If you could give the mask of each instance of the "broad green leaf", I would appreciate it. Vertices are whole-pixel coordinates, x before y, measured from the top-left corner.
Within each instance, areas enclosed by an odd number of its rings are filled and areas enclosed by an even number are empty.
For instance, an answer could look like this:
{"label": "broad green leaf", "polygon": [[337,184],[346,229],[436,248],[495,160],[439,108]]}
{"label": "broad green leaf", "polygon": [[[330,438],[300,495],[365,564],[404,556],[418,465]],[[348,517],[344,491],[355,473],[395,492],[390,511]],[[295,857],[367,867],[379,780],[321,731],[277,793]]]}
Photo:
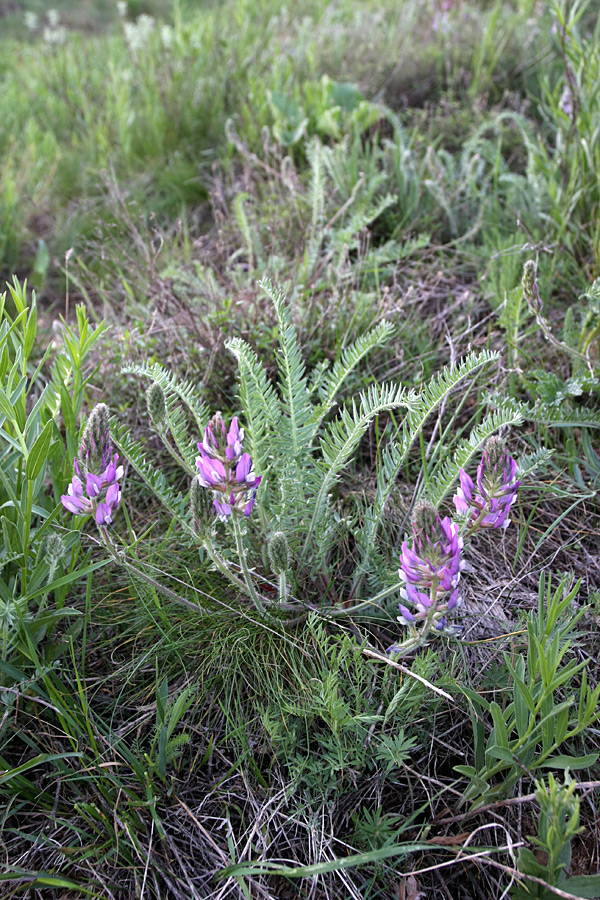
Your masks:
{"label": "broad green leaf", "polygon": [[26,464],[26,476],[29,481],[35,480],[39,474],[46,461],[51,440],[53,427],[53,421],[49,420],[40,435],[39,435],[30,451]]}
{"label": "broad green leaf", "polygon": [[494,701],[490,703],[490,711],[493,719],[495,736],[498,746],[508,749],[509,743],[507,728],[502,711],[497,703]]}
{"label": "broad green leaf", "polygon": [[578,770],[587,768],[595,764],[599,757],[599,753],[593,753],[578,757],[573,757],[565,755],[560,755],[549,758],[540,764],[540,767],[552,769],[565,769]]}
{"label": "broad green leaf", "polygon": [[530,694],[524,684],[515,678],[514,683],[514,704],[515,722],[519,738],[522,739],[526,733],[529,726],[531,709],[528,700],[533,707],[533,702]]}
{"label": "broad green leaf", "polygon": [[561,890],[578,897],[582,898],[582,900],[599,900],[600,896],[600,874],[591,874],[572,877],[560,883]]}
{"label": "broad green leaf", "polygon": [[486,756],[501,760],[511,765],[515,765],[516,763],[513,754],[505,747],[495,745],[486,749]]}

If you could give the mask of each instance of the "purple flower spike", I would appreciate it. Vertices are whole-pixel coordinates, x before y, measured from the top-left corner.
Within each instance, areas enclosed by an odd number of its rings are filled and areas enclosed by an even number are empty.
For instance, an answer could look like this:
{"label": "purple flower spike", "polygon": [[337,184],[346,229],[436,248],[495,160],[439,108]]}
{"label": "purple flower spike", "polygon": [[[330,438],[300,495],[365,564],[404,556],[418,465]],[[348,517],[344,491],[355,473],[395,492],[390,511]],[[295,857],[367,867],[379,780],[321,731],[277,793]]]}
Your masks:
{"label": "purple flower spike", "polygon": [[454,498],[454,506],[460,514],[467,515],[471,514],[472,523],[479,528],[506,528],[510,523],[509,515],[511,506],[516,502],[521,481],[516,479],[517,465],[515,461],[505,448],[500,438],[492,438],[487,441],[477,472],[477,489],[469,475],[462,468],[459,473],[460,485]]}
{"label": "purple flower spike", "polygon": [[451,522],[447,516],[442,521],[434,508],[429,504],[421,504],[415,512],[414,535],[414,549],[409,548],[406,540],[402,545],[400,578],[407,583],[407,588],[412,585],[419,586],[429,591],[435,578],[442,590],[447,591],[456,587],[460,576],[461,567],[460,553],[464,543],[459,535],[459,526]]}
{"label": "purple flower spike", "polygon": [[109,431],[108,410],[104,404],[98,404],[92,412],[84,431],[79,458],[74,460],[75,475],[65,495],[61,495],[61,502],[68,511],[77,515],[93,515],[98,527],[104,527],[112,523],[112,516],[120,501],[121,493],[118,481],[123,475],[123,466],[118,466],[118,454],[113,454]]}
{"label": "purple flower spike", "polygon": [[228,429],[220,413],[216,413],[206,427],[203,440],[197,444],[200,454],[196,461],[199,472],[197,477],[198,483],[212,492],[214,497],[213,504],[219,518],[224,522],[235,512],[249,517],[255,503],[256,491],[261,481],[261,476],[254,475],[252,458],[247,452],[243,452],[244,430],[240,427],[238,417],[233,417]]}
{"label": "purple flower spike", "polygon": [[457,586],[463,565],[460,558],[463,542],[459,534],[459,526],[446,517],[442,520],[434,506],[426,501],[417,506],[413,521],[414,539],[412,549],[405,540],[402,545],[399,575],[405,586],[402,591],[404,599],[410,603],[413,610],[400,603],[401,624],[414,626],[416,622],[425,620],[439,622],[439,614],[457,606],[460,600]]}

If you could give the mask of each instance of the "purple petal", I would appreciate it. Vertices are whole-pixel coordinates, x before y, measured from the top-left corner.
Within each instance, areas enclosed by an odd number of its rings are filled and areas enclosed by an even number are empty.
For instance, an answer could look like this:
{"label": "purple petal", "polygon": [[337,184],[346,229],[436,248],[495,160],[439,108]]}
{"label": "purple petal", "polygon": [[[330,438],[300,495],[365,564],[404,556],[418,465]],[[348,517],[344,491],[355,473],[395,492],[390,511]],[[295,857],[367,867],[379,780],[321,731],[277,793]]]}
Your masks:
{"label": "purple petal", "polygon": [[431,599],[429,595],[421,591],[419,591],[413,585],[407,584],[406,593],[407,598],[421,611],[427,610],[431,605]]}
{"label": "purple petal", "polygon": [[401,604],[399,604],[399,609],[403,619],[404,619],[408,622],[415,622],[416,618],[408,608]]}
{"label": "purple petal", "polygon": [[198,478],[202,487],[213,487],[223,483],[226,477],[226,473],[223,463],[219,460],[206,456],[195,459],[199,470]]}
{"label": "purple petal", "polygon": [[73,514],[80,514],[85,513],[88,511],[84,505],[83,500],[68,494],[61,496],[61,501],[64,507]]}
{"label": "purple petal", "polygon": [[86,491],[89,497],[92,498],[99,496],[103,487],[101,478],[96,476],[89,472],[86,477]]}
{"label": "purple petal", "polygon": [[100,527],[111,524],[112,520],[111,516],[112,510],[109,504],[102,502],[97,505],[95,516],[95,520]]}
{"label": "purple petal", "polygon": [[460,601],[460,597],[458,589],[452,593],[450,598],[447,603],[447,609],[450,610],[454,608],[458,605]]}
{"label": "purple petal", "polygon": [[227,519],[231,515],[232,509],[228,504],[224,503],[214,500],[213,503],[215,509],[218,515],[223,519]]}
{"label": "purple petal", "polygon": [[118,484],[114,482],[108,489],[106,495],[106,504],[112,508],[110,509],[115,509],[119,502],[121,497],[121,492]]}
{"label": "purple petal", "polygon": [[250,455],[247,453],[243,453],[238,461],[236,468],[236,478],[239,484],[245,483],[252,467],[252,461]]}

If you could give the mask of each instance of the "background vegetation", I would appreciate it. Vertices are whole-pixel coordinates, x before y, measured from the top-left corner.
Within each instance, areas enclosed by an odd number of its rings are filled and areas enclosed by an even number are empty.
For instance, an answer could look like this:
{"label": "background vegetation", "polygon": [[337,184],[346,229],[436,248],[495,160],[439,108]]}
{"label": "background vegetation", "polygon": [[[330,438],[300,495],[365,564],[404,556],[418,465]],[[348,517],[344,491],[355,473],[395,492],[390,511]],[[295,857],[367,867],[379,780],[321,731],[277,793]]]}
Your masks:
{"label": "background vegetation", "polygon": [[[1,896],[77,898],[473,898],[600,897],[598,829],[599,538],[600,132],[600,21],[595,0],[377,0],[304,0],[287,8],[272,0],[92,2],[0,2],[0,270],[10,285],[0,319],[0,627]],[[435,475],[467,436],[498,409],[518,425],[504,433],[525,474],[512,525],[498,541],[480,535],[467,551],[459,638],[444,637],[394,668],[384,652],[401,634],[394,596],[386,621],[311,615],[293,631],[248,612],[235,591],[164,511],[127,458],[123,501],[114,528],[154,585],[110,560],[95,531],[60,506],[87,413],[99,400],[109,403],[121,437],[131,432],[160,467],[166,488],[184,504],[189,485],[149,425],[141,371],[155,363],[191,385],[207,409],[239,413],[235,357],[224,348],[244,338],[274,379],[277,363],[277,313],[259,283],[266,275],[284,291],[303,356],[314,376],[383,319],[391,328],[346,380],[342,400],[384,380],[421,390],[437,372],[477,350],[493,360],[435,408],[402,466],[386,504],[382,535],[392,559],[399,551],[417,495],[428,492],[450,511]],[[359,551],[352,516],[376,495],[384,446],[402,427],[401,412],[378,414],[334,492],[336,578],[344,580]],[[520,288],[523,262],[535,259],[543,310],[531,310]],[[176,604],[174,591],[195,606]]]}

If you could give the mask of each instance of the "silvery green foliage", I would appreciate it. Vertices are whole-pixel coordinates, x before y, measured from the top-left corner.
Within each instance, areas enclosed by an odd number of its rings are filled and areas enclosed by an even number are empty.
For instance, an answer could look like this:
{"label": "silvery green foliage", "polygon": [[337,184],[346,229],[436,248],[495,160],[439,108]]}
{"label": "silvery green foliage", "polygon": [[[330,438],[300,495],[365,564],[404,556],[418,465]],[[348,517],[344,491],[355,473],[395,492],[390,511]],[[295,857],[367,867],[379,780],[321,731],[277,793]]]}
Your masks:
{"label": "silvery green foliage", "polygon": [[[239,369],[239,420],[244,429],[244,450],[252,457],[255,473],[263,478],[257,494],[257,510],[236,539],[236,552],[243,545],[243,559],[237,564],[230,536],[219,528],[213,540],[223,545],[222,556],[252,573],[259,567],[269,573],[269,561],[262,551],[273,532],[281,532],[288,545],[291,559],[288,587],[291,597],[312,605],[322,603],[323,588],[336,580],[335,558],[340,540],[351,531],[356,547],[356,571],[336,586],[335,602],[356,595],[365,575],[387,581],[398,563],[378,544],[385,507],[410,451],[430,416],[458,389],[466,387],[475,376],[499,357],[487,350],[467,355],[461,362],[445,367],[419,391],[396,382],[373,383],[341,404],[338,400],[350,377],[372,351],[387,344],[395,330],[390,322],[380,323],[343,350],[335,363],[322,362],[311,374],[307,369],[289,307],[281,293],[265,280],[261,284],[273,303],[277,327],[277,376],[272,378],[250,344],[235,336],[225,344],[237,360]],[[159,432],[168,450],[191,475],[195,474],[196,441],[201,440],[210,415],[191,382],[181,383],[162,366],[129,364],[123,371],[150,378],[164,392],[165,416]],[[383,448],[376,471],[376,489],[370,504],[362,500],[354,518],[339,518],[336,487],[353,462],[361,441],[378,415],[397,412],[400,425],[392,441]],[[430,479],[432,498],[438,503],[456,482],[460,468],[478,454],[487,438],[501,427],[521,421],[520,409],[513,405],[484,418],[468,437],[456,442],[453,456],[433,455]],[[161,473],[123,429],[112,428],[115,442],[134,468],[186,530],[198,533],[183,497],[176,497]]]}

